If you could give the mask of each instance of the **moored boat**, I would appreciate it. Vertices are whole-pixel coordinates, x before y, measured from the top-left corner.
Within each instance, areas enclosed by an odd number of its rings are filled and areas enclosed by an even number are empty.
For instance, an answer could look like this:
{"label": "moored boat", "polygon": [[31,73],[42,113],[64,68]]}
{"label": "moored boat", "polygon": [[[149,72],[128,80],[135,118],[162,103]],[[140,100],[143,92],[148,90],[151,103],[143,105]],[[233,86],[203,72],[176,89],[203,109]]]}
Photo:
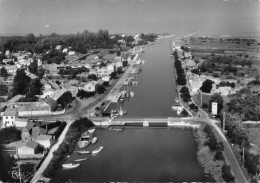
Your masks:
{"label": "moored boat", "polygon": [[81,158],[83,159],[79,159],[73,160],[77,162],[83,161],[88,159],[86,158]]}
{"label": "moored boat", "polygon": [[184,108],[183,107],[179,107],[177,111],[177,114],[180,115]]}
{"label": "moored boat", "polygon": [[93,129],[89,129],[88,132],[90,133],[94,133],[95,132],[95,128],[91,128]]}
{"label": "moored boat", "polygon": [[132,90],[130,93],[131,98],[132,97],[134,96],[134,92]]}
{"label": "moored boat", "polygon": [[90,151],[77,151],[79,155],[91,154],[90,153]]}
{"label": "moored boat", "polygon": [[97,141],[97,137],[94,137],[91,142],[93,144],[95,144]]}
{"label": "moored boat", "polygon": [[80,138],[78,142],[78,147],[80,148],[84,148],[88,146],[89,145],[92,138],[91,139],[92,134],[87,131],[83,133]]}
{"label": "moored boat", "polygon": [[178,110],[180,106],[181,105],[176,104],[172,106],[172,110]]}
{"label": "moored boat", "polygon": [[92,154],[96,154],[100,152],[103,148],[102,146],[97,149],[93,151],[92,150]]}
{"label": "moored boat", "polygon": [[81,164],[75,164],[70,163],[66,164],[62,164],[62,167],[65,168],[75,168],[79,166]]}

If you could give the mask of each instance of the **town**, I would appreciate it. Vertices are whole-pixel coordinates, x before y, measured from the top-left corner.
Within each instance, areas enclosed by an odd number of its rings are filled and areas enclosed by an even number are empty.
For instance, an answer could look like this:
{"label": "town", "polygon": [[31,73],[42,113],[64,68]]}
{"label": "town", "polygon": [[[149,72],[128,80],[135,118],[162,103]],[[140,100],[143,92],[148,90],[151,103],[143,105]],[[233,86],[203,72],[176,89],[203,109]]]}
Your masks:
{"label": "town", "polygon": [[260,183],[260,66],[259,1],[225,0],[214,1],[202,0],[160,0],[133,0],[129,1],[115,0],[84,1],[56,0],[49,1],[15,0],[9,1],[1,0],[0,6],[0,182],[29,182],[33,183],[70,182],[205,182]]}

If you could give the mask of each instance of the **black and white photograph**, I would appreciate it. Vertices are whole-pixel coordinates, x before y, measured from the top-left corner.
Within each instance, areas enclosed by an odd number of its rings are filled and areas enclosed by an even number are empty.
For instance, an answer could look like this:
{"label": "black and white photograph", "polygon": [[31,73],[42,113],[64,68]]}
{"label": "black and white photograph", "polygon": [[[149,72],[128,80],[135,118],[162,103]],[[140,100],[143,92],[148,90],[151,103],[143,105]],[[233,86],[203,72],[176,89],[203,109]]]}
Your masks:
{"label": "black and white photograph", "polygon": [[0,183],[66,183],[103,182],[180,182],[260,183],[260,0],[0,0]]}

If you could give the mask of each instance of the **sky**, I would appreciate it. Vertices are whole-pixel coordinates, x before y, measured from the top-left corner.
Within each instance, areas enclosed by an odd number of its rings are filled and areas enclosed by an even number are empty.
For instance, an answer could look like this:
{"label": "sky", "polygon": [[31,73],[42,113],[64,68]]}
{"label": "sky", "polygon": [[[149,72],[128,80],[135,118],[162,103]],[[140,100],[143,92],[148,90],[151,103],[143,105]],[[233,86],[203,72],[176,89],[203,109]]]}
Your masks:
{"label": "sky", "polygon": [[260,33],[260,0],[0,0],[0,35],[17,35],[30,33],[39,34],[49,34],[55,32],[64,34],[81,32],[84,30],[96,31],[99,29],[108,29],[110,33],[146,33],[150,32],[157,33],[187,33],[198,30],[202,33],[207,34],[226,35],[234,34],[251,35]]}

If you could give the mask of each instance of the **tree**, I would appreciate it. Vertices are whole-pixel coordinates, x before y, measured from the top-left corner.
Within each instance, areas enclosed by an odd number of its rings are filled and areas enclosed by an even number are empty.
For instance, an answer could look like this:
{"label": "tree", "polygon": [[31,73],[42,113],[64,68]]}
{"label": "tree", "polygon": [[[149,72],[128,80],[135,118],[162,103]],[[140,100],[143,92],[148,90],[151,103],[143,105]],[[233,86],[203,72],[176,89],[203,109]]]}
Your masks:
{"label": "tree", "polygon": [[186,85],[186,81],[187,83],[186,79],[185,74],[180,74],[182,75],[177,76],[177,80],[176,80],[178,85]]}
{"label": "tree", "polygon": [[32,61],[28,68],[30,72],[30,73],[37,74],[38,67],[38,63],[36,59],[34,59],[33,62]]}
{"label": "tree", "polygon": [[3,96],[8,94],[8,87],[5,85],[4,84],[0,84],[0,96]]}
{"label": "tree", "polygon": [[206,79],[202,84],[202,86],[200,88],[201,91],[205,93],[210,93],[211,89],[212,89],[212,85],[214,82],[208,79]]}
{"label": "tree", "polygon": [[117,75],[117,72],[115,71],[110,74],[110,75],[112,79],[115,79]]}
{"label": "tree", "polygon": [[0,73],[1,77],[7,78],[9,75],[5,67],[3,67],[0,69]]}
{"label": "tree", "polygon": [[231,169],[229,165],[224,164],[222,167],[222,178],[223,178],[225,182],[230,182],[234,181],[234,177],[231,173]]}
{"label": "tree", "polygon": [[257,166],[259,165],[259,155],[255,155],[251,153],[248,151],[246,151],[245,156],[245,161],[244,165],[247,169],[250,174],[254,175],[257,170]]}
{"label": "tree", "polygon": [[180,95],[184,102],[190,102],[191,101],[191,97],[189,93],[183,93]]}
{"label": "tree", "polygon": [[57,100],[57,104],[61,106],[62,109],[63,107],[63,109],[70,103],[72,99],[72,95],[71,92],[67,91]]}
{"label": "tree", "polygon": [[101,94],[105,92],[105,87],[102,85],[97,85],[97,89],[96,89],[98,94]]}
{"label": "tree", "polygon": [[12,94],[9,96],[12,97],[18,94],[24,95],[28,93],[29,89],[30,79],[26,74],[23,69],[18,69],[14,78],[14,83],[12,91]]}
{"label": "tree", "polygon": [[188,87],[184,86],[183,86],[180,91],[182,93],[189,93],[189,91]]}

